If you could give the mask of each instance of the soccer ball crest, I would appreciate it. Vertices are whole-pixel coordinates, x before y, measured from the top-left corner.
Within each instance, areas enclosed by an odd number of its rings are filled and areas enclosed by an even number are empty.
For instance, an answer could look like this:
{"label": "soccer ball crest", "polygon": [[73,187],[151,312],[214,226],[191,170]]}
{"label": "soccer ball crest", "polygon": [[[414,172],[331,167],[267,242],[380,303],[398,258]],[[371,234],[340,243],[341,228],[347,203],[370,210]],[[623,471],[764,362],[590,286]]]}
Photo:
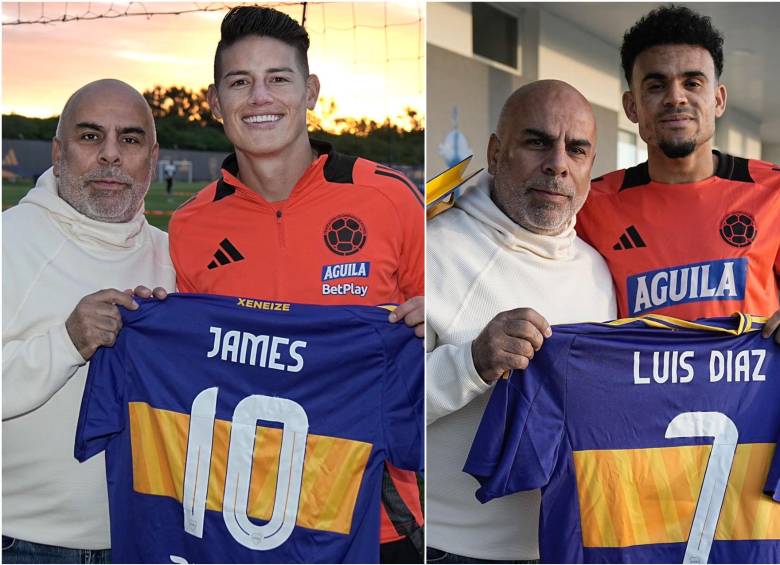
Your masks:
{"label": "soccer ball crest", "polygon": [[726,215],[721,222],[720,233],[725,242],[735,247],[745,247],[753,242],[757,234],[757,229],[753,217],[746,213],[742,212],[733,212]]}
{"label": "soccer ball crest", "polygon": [[326,226],[324,232],[324,240],[326,245],[330,250],[338,255],[345,256],[357,253],[365,244],[367,237],[367,232],[363,223],[356,217],[349,215],[340,215],[330,220]]}

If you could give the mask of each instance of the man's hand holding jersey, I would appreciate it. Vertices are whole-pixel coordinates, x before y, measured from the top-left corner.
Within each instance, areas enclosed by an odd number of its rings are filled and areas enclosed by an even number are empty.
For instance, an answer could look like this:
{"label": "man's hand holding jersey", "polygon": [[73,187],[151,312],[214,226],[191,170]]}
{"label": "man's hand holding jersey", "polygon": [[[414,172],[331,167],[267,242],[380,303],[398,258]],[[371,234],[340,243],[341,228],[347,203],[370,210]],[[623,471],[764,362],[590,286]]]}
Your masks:
{"label": "man's hand holding jersey", "polygon": [[159,300],[164,300],[167,296],[167,291],[162,287],[155,287],[153,290],[141,285],[132,290],[128,289],[124,291],[125,293],[133,296],[137,296],[141,298],[147,299],[153,296],[155,298]]}
{"label": "man's hand holding jersey", "polygon": [[549,323],[537,312],[530,308],[519,308],[498,313],[486,326],[473,342],[471,347],[474,366],[480,376],[486,383],[491,384],[513,369],[525,369],[535,353],[542,345],[544,338],[552,335]]}
{"label": "man's hand holding jersey", "polygon": [[392,324],[402,319],[407,326],[415,328],[415,335],[420,338],[424,338],[424,323],[425,317],[424,296],[416,296],[399,305],[389,316],[389,320]]}
{"label": "man's hand holding jersey", "polygon": [[118,306],[123,306],[130,310],[137,310],[138,304],[133,300],[133,296],[144,298],[154,297],[160,300],[167,298],[167,293],[163,287],[157,287],[152,290],[144,286],[140,285],[133,290],[120,291],[116,289],[104,289],[83,297],[76,306],[67,319],[65,324],[69,337],[84,360],[88,361],[99,347],[113,345],[122,326],[122,321]]}

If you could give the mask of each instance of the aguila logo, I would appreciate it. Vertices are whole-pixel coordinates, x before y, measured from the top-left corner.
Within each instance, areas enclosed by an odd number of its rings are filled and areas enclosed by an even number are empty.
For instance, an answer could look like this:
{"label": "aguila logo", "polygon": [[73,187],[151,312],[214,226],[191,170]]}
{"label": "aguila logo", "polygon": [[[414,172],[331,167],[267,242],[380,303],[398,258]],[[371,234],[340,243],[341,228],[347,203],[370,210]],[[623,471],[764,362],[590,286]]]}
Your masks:
{"label": "aguila logo", "polygon": [[330,250],[338,255],[345,256],[351,255],[357,253],[365,244],[367,237],[367,232],[365,227],[361,220],[353,216],[344,214],[346,215],[340,215],[330,220],[326,226],[323,234],[325,243]]}
{"label": "aguila logo", "polygon": [[754,240],[757,234],[756,222],[753,217],[744,212],[733,212],[726,215],[721,222],[720,234],[726,243],[735,247],[744,247],[751,244]]}

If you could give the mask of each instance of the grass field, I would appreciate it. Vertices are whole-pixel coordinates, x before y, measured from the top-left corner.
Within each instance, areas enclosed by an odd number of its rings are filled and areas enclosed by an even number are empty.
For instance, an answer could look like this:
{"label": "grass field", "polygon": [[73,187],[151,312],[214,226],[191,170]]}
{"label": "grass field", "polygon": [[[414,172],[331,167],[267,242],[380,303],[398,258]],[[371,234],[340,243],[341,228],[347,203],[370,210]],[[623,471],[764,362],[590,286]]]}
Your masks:
{"label": "grass field", "polygon": [[[206,182],[187,183],[183,182],[175,182],[173,189],[173,195],[170,201],[166,198],[164,182],[153,182],[145,200],[146,217],[150,224],[166,231],[172,212],[180,205],[209,183]],[[4,182],[2,184],[2,206],[3,210],[14,206],[28,191],[32,187],[32,183],[28,181],[21,183]]]}

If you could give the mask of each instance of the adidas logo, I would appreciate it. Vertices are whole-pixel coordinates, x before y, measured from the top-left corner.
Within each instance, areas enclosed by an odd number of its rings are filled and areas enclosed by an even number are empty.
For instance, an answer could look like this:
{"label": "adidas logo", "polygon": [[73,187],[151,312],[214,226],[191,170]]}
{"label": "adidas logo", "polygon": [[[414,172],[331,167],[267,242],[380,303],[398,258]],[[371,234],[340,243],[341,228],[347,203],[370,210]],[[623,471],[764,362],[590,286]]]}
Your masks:
{"label": "adidas logo", "polygon": [[614,250],[623,250],[646,247],[646,245],[636,228],[632,225],[627,228],[625,232],[620,237],[618,242],[613,247]]}
{"label": "adidas logo", "polygon": [[220,242],[220,246],[214,254],[215,261],[214,259],[208,265],[208,269],[214,269],[221,265],[225,265],[234,262],[240,261],[244,259],[243,256],[229,240],[226,238]]}

